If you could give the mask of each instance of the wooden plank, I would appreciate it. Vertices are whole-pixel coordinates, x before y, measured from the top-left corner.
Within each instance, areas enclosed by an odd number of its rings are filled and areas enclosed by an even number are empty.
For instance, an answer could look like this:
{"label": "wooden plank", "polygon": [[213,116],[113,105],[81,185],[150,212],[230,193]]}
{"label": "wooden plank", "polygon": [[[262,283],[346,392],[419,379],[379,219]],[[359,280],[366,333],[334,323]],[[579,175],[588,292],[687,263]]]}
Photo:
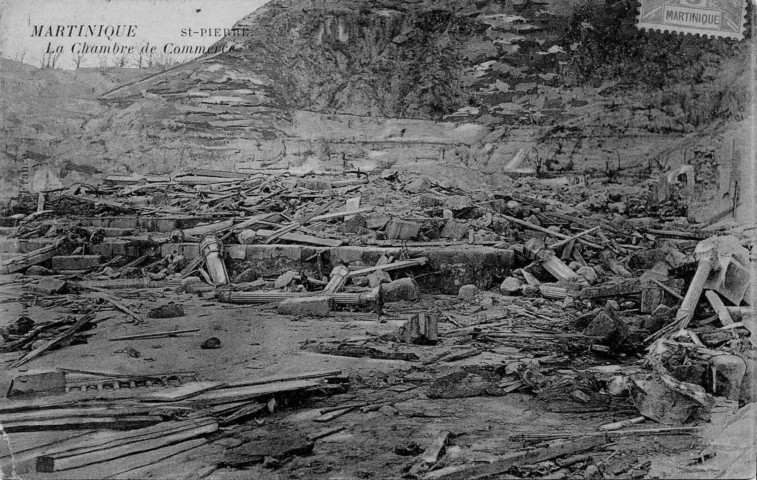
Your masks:
{"label": "wooden plank", "polygon": [[304,223],[309,223],[321,221],[329,220],[342,217],[349,215],[353,215],[361,213],[365,213],[373,211],[374,207],[365,207],[354,210],[338,212],[334,212],[327,214],[317,216],[310,219]]}
{"label": "wooden plank", "polygon": [[223,382],[216,382],[207,381],[203,382],[190,382],[175,388],[167,389],[147,395],[141,399],[143,401],[170,402],[183,400],[211,390],[219,388],[225,385]]}
{"label": "wooden plank", "polygon": [[328,412],[320,416],[312,419],[317,422],[327,422],[333,420],[346,414],[358,408],[362,405],[353,405]]}
{"label": "wooden plank", "polygon": [[[361,196],[356,196],[358,197],[353,197],[347,200],[345,204],[345,211],[351,211],[358,210],[360,206],[361,200]],[[349,220],[355,217],[355,214],[349,214],[344,217],[345,221]]]}
{"label": "wooden plank", "polygon": [[435,437],[429,446],[424,452],[418,462],[412,466],[409,473],[412,475],[417,476],[427,471],[435,464],[437,463],[444,449],[451,434],[449,431],[442,431]]}
{"label": "wooden plank", "polygon": [[[136,456],[124,457],[117,466],[110,467],[107,471],[118,471],[107,478],[128,480],[132,479],[157,478],[199,478],[194,476],[200,468],[196,466],[184,471],[189,454],[199,454],[198,448],[208,444],[206,439],[197,439],[174,445],[152,452],[148,452]],[[162,474],[152,473],[162,467],[166,472]],[[123,471],[127,462],[135,466]],[[70,472],[74,474],[75,470]]]}
{"label": "wooden plank", "polygon": [[[550,230],[504,214],[497,215],[509,221],[536,231],[565,240],[572,238],[570,236]],[[604,250],[604,247],[579,237],[576,241],[593,248]]]}
{"label": "wooden plank", "polygon": [[231,388],[249,386],[267,384],[271,383],[288,381],[320,378],[335,377],[342,374],[342,370],[331,370],[329,371],[319,371],[301,374],[283,375],[264,377],[252,380],[246,380],[230,383],[228,384],[226,388]]}
{"label": "wooden plank", "polygon": [[424,477],[430,479],[458,480],[482,478],[504,473],[514,466],[538,463],[558,457],[600,446],[608,442],[602,435],[568,440],[557,440],[548,444],[544,447],[530,450],[514,452],[503,456],[489,464],[469,466],[456,467],[434,471]]}
{"label": "wooden plank", "polygon": [[85,418],[104,417],[125,417],[139,415],[150,415],[152,407],[128,407],[116,408],[109,406],[101,406],[89,407],[85,406],[77,408],[65,408],[37,411],[17,412],[0,415],[0,424],[10,424],[15,422],[38,421],[81,417]]}
{"label": "wooden plank", "polygon": [[578,239],[583,236],[595,232],[601,228],[598,226],[581,232],[559,241],[548,246],[550,249],[555,250],[560,247],[564,246],[573,241]]}
{"label": "wooden plank", "polygon": [[[292,232],[281,235],[280,239],[289,242],[328,247],[337,247],[344,244],[344,240],[330,239],[322,238],[310,235],[295,232]],[[267,230],[261,229],[256,232],[261,236],[269,236],[275,232],[271,230]]]}
{"label": "wooden plank", "polygon": [[389,271],[423,265],[427,263],[428,259],[427,257],[421,257],[413,259],[382,265],[378,265],[358,270],[352,271],[347,275],[348,278],[366,275],[373,272],[380,271]]}
{"label": "wooden plank", "polygon": [[156,424],[163,421],[163,417],[152,415],[133,415],[135,416],[117,417],[80,417],[58,418],[46,420],[42,420],[12,421],[3,423],[3,428],[7,433],[22,432],[28,432],[52,430],[75,430],[99,428],[104,429],[120,429],[125,430],[144,427]]}
{"label": "wooden plank", "polygon": [[191,228],[185,229],[183,231],[186,236],[190,236],[197,237],[202,236],[208,234],[215,233],[232,227],[234,223],[234,219],[229,219],[229,220],[203,225],[196,226]]}
{"label": "wooden plank", "polygon": [[78,468],[89,465],[108,461],[138,453],[147,452],[202,436],[217,431],[218,425],[215,421],[204,425],[176,432],[169,432],[148,438],[144,438],[137,442],[118,444],[104,448],[96,449],[82,449],[41,456],[37,458],[36,471],[41,472],[51,472]]}
{"label": "wooden plank", "polygon": [[225,388],[203,393],[190,399],[191,402],[197,402],[210,405],[215,405],[252,399],[273,394],[301,390],[322,385],[322,383],[312,380],[294,380],[269,384],[230,388]]}
{"label": "wooden plank", "polygon": [[[280,228],[268,235],[263,244],[269,244],[277,240],[287,234],[292,232],[297,229],[302,225],[298,222],[294,222],[290,224]],[[258,234],[262,234],[258,230]]]}
{"label": "wooden plank", "polygon": [[[76,430],[74,431],[56,431],[34,432],[24,432],[16,433],[11,440],[12,452],[14,458],[19,464],[19,458],[27,452],[32,450],[41,451],[42,448],[75,438],[79,438],[97,431],[95,430]],[[11,456],[11,451],[4,447],[0,451],[0,461]],[[33,455],[29,457],[33,459]]]}
{"label": "wooden plank", "polygon": [[342,431],[346,429],[346,426],[335,427],[326,429],[307,436],[308,440],[313,441],[329,436]]}
{"label": "wooden plank", "polygon": [[11,365],[11,368],[15,368],[28,362],[41,355],[48,350],[70,339],[83,327],[94,319],[94,315],[88,314],[80,319],[66,331],[55,338],[48,341],[28,353]]}
{"label": "wooden plank", "polygon": [[15,452],[14,457],[19,462],[30,460],[40,456],[71,451],[83,451],[83,449],[105,448],[112,446],[141,441],[156,435],[162,435],[172,431],[180,431],[212,423],[213,419],[202,419],[177,422],[175,421],[163,422],[149,427],[128,431],[109,431],[101,430],[64,439],[56,442],[38,446],[21,451]]}
{"label": "wooden plank", "polygon": [[168,331],[156,332],[141,334],[117,337],[110,338],[109,341],[135,340],[136,339],[148,339],[168,337],[174,337],[178,335],[189,333],[195,333],[200,331],[199,327],[198,329],[189,329]]}
{"label": "wooden plank", "polygon": [[38,264],[51,259],[60,253],[60,246],[62,239],[58,239],[55,243],[38,249],[23,255],[19,257],[8,260],[0,264],[0,274],[8,274],[17,272],[30,266]]}
{"label": "wooden plank", "polygon": [[708,290],[705,292],[705,296],[714,310],[717,314],[723,326],[726,326],[734,323],[729,313],[724,304],[720,298],[713,290]]}

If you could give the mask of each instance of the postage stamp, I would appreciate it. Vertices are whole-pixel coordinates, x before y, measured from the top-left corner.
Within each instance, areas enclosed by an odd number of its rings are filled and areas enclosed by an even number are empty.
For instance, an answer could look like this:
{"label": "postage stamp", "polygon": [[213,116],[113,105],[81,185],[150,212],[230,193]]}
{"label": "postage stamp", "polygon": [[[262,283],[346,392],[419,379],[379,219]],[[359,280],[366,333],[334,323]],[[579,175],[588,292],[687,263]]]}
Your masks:
{"label": "postage stamp", "polygon": [[641,4],[639,11],[637,27],[643,29],[690,34],[708,35],[714,37],[731,38],[739,40],[743,39],[747,0],[640,0]]}

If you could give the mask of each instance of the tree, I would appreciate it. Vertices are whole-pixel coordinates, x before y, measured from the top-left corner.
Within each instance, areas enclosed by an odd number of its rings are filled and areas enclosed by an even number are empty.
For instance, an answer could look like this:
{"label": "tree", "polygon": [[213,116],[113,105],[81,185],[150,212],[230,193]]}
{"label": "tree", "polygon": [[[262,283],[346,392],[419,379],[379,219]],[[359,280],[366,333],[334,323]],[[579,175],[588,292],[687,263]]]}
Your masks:
{"label": "tree", "polygon": [[45,69],[53,69],[57,68],[58,61],[61,55],[61,52],[52,52],[50,53],[46,53],[41,57],[40,62],[40,68]]}
{"label": "tree", "polygon": [[77,69],[81,68],[81,66],[85,57],[86,56],[82,53],[77,53],[79,54],[74,54],[72,57],[72,62],[74,65],[75,69]]}

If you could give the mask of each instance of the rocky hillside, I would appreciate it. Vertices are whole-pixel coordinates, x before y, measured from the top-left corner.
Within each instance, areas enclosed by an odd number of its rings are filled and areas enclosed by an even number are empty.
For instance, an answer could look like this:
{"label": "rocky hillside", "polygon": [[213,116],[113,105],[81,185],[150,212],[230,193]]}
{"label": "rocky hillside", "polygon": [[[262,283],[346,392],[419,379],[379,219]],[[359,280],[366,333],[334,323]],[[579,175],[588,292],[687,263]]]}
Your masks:
{"label": "rocky hillside", "polygon": [[226,38],[219,43],[234,45],[234,52],[210,55],[115,89],[101,97],[105,109],[92,112],[79,130],[60,139],[55,157],[60,161],[83,163],[103,171],[170,172],[178,167],[207,166],[220,167],[342,168],[372,159],[375,169],[411,159],[425,165],[436,161],[498,172],[521,150],[526,164],[543,171],[597,171],[687,160],[720,138],[724,123],[744,120],[750,100],[746,60],[750,54],[749,38],[741,42],[639,31],[635,27],[636,3],[632,0],[490,0],[447,2],[424,0],[401,2],[337,0],[275,0],[236,23],[252,35]]}

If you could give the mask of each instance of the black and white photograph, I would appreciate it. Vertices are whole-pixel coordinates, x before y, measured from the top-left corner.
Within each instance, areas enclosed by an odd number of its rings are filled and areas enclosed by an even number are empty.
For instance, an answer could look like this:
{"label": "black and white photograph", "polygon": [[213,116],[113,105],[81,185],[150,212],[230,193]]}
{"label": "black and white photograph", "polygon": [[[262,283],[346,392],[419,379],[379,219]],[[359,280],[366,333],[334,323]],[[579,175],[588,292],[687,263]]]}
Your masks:
{"label": "black and white photograph", "polygon": [[0,0],[0,480],[236,480],[755,479],[757,469],[757,6],[752,0]]}

